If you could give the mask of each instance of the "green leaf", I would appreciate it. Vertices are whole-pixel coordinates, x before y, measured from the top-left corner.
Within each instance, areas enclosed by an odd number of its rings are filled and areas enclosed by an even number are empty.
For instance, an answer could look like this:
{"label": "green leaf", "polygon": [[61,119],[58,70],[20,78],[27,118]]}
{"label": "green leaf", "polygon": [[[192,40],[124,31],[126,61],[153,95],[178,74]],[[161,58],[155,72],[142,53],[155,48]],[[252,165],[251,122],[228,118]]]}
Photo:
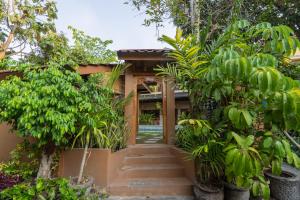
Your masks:
{"label": "green leaf", "polygon": [[272,163],[272,173],[279,176],[281,174],[282,170],[282,165],[281,167],[282,163],[278,160],[273,160]]}
{"label": "green leaf", "polygon": [[262,195],[265,200],[271,199],[270,198],[270,189],[268,185],[261,183],[260,184],[262,191]]}
{"label": "green leaf", "polygon": [[266,148],[270,148],[272,144],[273,140],[271,137],[268,137],[264,139],[263,143],[263,147]]}
{"label": "green leaf", "polygon": [[289,164],[292,164],[293,160],[293,153],[292,153],[290,145],[287,141],[283,140],[282,139],[282,144],[283,144],[285,149],[287,161]]}
{"label": "green leaf", "polygon": [[252,192],[255,197],[259,195],[259,189],[260,191],[259,186],[259,182],[255,181],[252,186]]}
{"label": "green leaf", "polygon": [[238,154],[238,150],[237,149],[233,149],[229,151],[228,152],[226,155],[225,161],[226,165],[230,165],[237,156]]}
{"label": "green leaf", "polygon": [[284,147],[281,142],[281,141],[278,140],[274,142],[274,148],[276,155],[282,158],[285,157],[285,152]]}
{"label": "green leaf", "polygon": [[241,112],[243,116],[244,121],[245,121],[247,126],[251,126],[252,125],[252,121],[253,121],[251,116],[248,110],[243,110],[245,109],[241,110]]}

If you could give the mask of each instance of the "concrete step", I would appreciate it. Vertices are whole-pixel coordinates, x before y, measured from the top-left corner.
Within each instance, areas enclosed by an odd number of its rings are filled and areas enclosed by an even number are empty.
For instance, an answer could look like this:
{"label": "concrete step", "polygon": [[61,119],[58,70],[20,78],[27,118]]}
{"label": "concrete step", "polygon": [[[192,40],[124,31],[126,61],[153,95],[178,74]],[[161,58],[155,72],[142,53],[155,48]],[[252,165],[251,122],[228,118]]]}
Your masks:
{"label": "concrete step", "polygon": [[148,154],[144,155],[133,155],[125,157],[124,163],[125,165],[142,164],[173,164],[177,163],[176,157],[170,154]]}
{"label": "concrete step", "polygon": [[183,167],[177,164],[137,164],[133,165],[125,165],[121,168],[120,173],[120,177],[127,178],[151,178],[168,177],[172,177],[172,178],[176,177],[180,177],[184,176],[184,171]]}
{"label": "concrete step", "polygon": [[129,156],[138,156],[152,154],[171,154],[170,150],[170,146],[169,145],[155,144],[152,145],[148,144],[139,144],[129,147]]}
{"label": "concrete step", "polygon": [[183,177],[178,177],[176,178],[153,178],[131,179],[119,179],[114,182],[108,189],[111,195],[126,196],[155,196],[160,195],[177,196],[192,196],[192,183],[187,179]]}

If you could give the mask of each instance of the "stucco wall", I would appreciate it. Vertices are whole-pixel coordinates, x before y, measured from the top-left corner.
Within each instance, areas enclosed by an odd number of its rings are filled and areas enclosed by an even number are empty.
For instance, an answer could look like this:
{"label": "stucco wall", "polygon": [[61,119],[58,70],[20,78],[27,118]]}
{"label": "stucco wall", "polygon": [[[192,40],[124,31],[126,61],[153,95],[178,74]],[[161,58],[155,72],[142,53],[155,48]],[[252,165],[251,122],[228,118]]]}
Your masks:
{"label": "stucco wall", "polygon": [[[127,152],[127,149],[126,149],[113,153],[108,149],[89,149],[88,159],[86,166],[84,170],[84,176],[91,176],[95,178],[95,184],[100,187],[104,188],[115,179],[118,175],[118,170],[122,164],[122,163]],[[59,170],[58,175],[62,177],[66,177],[67,178],[71,176],[73,177],[78,176],[81,161],[83,153],[83,149],[72,149],[62,153],[59,165]]]}
{"label": "stucco wall", "polygon": [[174,146],[174,147],[171,148],[172,154],[175,155],[175,156],[184,168],[185,173],[186,177],[192,181],[195,181],[196,177],[195,172],[195,165],[193,160],[189,158],[189,154],[181,149],[178,148]]}
{"label": "stucco wall", "polygon": [[15,148],[17,144],[21,142],[23,140],[19,137],[17,137],[15,133],[11,132],[11,128],[8,124],[4,123],[3,123],[1,124],[0,125],[0,162],[5,161],[6,161],[10,158],[10,154],[9,153]]}

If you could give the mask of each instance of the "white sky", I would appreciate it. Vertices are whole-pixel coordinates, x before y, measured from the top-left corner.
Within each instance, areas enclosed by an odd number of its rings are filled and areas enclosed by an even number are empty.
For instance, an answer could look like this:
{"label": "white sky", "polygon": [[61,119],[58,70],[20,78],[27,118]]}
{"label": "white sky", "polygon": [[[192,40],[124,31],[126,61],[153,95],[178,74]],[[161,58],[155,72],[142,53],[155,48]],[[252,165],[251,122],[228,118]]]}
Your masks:
{"label": "white sky", "polygon": [[[139,12],[129,5],[124,4],[125,0],[57,0],[58,15],[57,26],[58,31],[62,31],[70,38],[70,33],[67,28],[68,24],[78,29],[83,30],[86,34],[99,37],[103,40],[113,40],[113,44],[109,47],[114,50],[122,49],[141,48],[163,48],[168,46],[161,42],[157,41],[158,35],[155,27],[146,27],[142,25],[145,15]],[[159,29],[159,34],[160,36],[164,34],[170,36],[175,36],[175,28],[171,23],[166,23],[164,27]]]}

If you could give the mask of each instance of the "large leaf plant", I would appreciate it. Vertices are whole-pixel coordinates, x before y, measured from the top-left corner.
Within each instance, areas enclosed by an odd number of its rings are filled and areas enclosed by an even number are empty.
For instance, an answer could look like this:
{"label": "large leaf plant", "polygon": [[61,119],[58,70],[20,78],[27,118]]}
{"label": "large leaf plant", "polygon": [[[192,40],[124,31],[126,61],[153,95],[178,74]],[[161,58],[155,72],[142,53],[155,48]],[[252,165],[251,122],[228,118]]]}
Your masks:
{"label": "large leaf plant", "polygon": [[285,25],[273,26],[268,22],[252,25],[244,19],[230,24],[216,40],[209,40],[206,29],[202,30],[198,40],[192,35],[183,38],[182,31],[178,30],[175,39],[165,36],[161,38],[175,49],[168,55],[175,59],[176,63],[165,68],[157,68],[160,75],[173,77],[181,88],[189,91],[191,99],[192,108],[197,108],[198,104],[208,99],[213,99],[218,106],[210,120],[212,127],[222,127],[224,131],[219,140],[225,142],[224,149],[226,156],[224,168],[227,181],[235,184],[240,187],[251,187],[254,195],[263,195],[265,199],[269,198],[268,182],[264,178],[262,169],[271,168],[274,174],[280,175],[282,162],[285,161],[299,168],[300,164],[300,158],[290,150],[290,143],[289,131],[300,131],[300,95],[299,82],[281,73],[282,69],[290,66],[287,59],[295,53],[300,44],[293,31]]}

